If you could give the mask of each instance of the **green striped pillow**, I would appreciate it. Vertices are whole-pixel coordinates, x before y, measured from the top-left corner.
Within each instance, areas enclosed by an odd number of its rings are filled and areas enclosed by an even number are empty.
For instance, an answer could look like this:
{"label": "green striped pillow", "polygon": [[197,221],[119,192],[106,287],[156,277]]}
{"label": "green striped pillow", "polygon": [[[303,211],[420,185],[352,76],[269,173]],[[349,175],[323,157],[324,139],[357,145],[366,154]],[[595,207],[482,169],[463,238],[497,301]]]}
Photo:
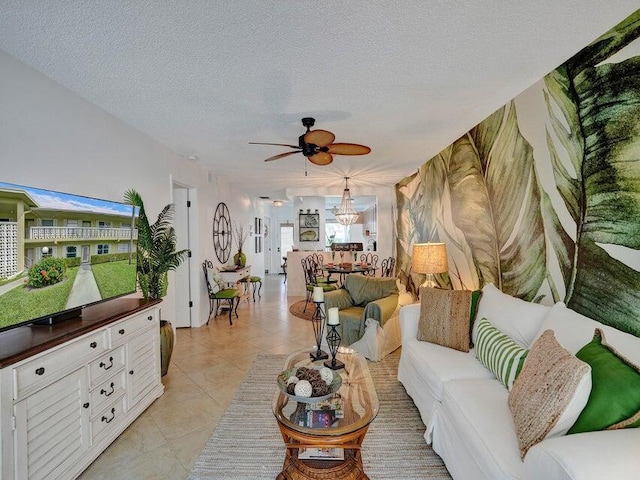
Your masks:
{"label": "green striped pillow", "polygon": [[476,355],[479,361],[492,371],[498,380],[500,380],[510,391],[514,382],[521,370],[529,351],[514,341],[509,337],[493,326],[490,323],[486,318],[482,318],[479,323],[476,344]]}

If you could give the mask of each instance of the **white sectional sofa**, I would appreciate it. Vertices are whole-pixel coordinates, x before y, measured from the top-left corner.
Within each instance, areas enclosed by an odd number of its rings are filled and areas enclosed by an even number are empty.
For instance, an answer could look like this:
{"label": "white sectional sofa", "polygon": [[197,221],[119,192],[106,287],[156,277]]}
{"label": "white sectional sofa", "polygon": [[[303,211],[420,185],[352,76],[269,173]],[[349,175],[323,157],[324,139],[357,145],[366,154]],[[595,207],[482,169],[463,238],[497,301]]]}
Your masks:
{"label": "white sectional sofa", "polygon": [[[441,457],[455,480],[492,480],[513,479],[536,480],[636,480],[640,479],[640,428],[572,434],[546,439],[531,448],[521,461],[514,422],[507,402],[509,392],[476,357],[473,349],[466,353],[416,339],[421,304],[413,304],[401,308],[402,349],[398,378],[414,401],[426,426],[425,439]],[[477,319],[488,318],[494,326],[528,349],[543,331],[551,329],[562,346],[574,354],[592,339],[596,327],[603,329],[608,343],[634,364],[640,365],[640,339],[589,319],[559,304],[549,307],[522,301],[504,294],[492,285],[486,285],[479,305]],[[473,342],[477,334],[475,330],[472,335]]]}

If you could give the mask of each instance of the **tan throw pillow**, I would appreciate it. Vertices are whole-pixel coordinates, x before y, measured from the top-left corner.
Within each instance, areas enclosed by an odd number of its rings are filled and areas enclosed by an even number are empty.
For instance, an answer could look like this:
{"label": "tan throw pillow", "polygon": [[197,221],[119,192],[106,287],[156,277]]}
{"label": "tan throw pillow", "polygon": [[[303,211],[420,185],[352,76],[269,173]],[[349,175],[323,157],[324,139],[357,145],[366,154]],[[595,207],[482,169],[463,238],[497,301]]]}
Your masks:
{"label": "tan throw pillow", "polygon": [[586,404],[591,388],[591,370],[588,364],[578,359],[558,343],[552,330],[546,330],[531,347],[528,357],[508,396],[508,404],[514,420],[522,459],[531,447],[548,437],[564,435],[573,424]]}
{"label": "tan throw pillow", "polygon": [[416,340],[433,343],[465,352],[469,351],[470,336],[469,329],[470,325],[471,291],[463,290],[445,290],[434,288],[420,287],[421,307]]}

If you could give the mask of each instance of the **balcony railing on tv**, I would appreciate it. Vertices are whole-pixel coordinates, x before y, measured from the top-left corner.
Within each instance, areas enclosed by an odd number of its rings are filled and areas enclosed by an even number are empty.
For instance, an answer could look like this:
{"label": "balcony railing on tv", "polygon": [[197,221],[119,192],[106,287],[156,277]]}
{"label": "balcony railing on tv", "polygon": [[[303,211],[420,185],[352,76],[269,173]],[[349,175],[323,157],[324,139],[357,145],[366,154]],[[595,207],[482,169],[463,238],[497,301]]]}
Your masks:
{"label": "balcony railing on tv", "polygon": [[137,230],[133,230],[133,236],[130,228],[89,227],[53,227],[38,226],[34,227],[29,227],[28,239],[33,240],[66,239],[81,239],[85,240],[108,239],[116,239],[127,240],[132,238],[137,241]]}

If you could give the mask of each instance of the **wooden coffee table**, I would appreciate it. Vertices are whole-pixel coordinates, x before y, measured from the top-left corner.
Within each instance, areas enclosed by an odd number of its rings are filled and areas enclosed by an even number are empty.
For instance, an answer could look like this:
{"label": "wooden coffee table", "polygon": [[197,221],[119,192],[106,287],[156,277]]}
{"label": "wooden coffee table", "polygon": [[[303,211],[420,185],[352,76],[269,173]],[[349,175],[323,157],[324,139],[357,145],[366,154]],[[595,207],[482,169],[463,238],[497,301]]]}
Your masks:
{"label": "wooden coffee table", "polygon": [[[312,405],[296,401],[278,390],[274,396],[272,407],[286,447],[286,453],[282,471],[278,476],[278,480],[329,479],[361,480],[370,478],[364,473],[361,456],[361,446],[369,426],[378,413],[379,404],[373,381],[368,368],[366,359],[356,353],[351,354],[338,354],[338,358],[345,363],[345,369],[336,371],[342,376],[342,384],[335,398],[318,405]],[[312,362],[309,357],[309,351],[305,350],[289,356],[282,370],[301,366],[322,365],[322,361]],[[336,449],[334,450],[322,450],[320,454],[326,452],[342,452],[344,459],[330,459],[298,458],[312,452],[318,453],[316,449]]]}

